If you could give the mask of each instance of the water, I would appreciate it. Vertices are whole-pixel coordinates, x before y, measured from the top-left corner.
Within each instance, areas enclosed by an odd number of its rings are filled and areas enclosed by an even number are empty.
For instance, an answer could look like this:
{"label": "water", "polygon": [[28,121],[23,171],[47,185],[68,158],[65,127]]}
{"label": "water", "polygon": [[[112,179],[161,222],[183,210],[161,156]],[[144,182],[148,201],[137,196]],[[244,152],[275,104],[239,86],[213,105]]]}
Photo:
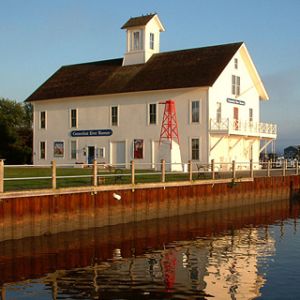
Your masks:
{"label": "water", "polygon": [[247,207],[150,221],[132,224],[50,235],[0,243],[0,281],[2,299],[209,299],[213,297],[219,299],[300,299],[300,262],[299,255],[300,251],[299,226],[300,203],[283,200],[275,202]]}

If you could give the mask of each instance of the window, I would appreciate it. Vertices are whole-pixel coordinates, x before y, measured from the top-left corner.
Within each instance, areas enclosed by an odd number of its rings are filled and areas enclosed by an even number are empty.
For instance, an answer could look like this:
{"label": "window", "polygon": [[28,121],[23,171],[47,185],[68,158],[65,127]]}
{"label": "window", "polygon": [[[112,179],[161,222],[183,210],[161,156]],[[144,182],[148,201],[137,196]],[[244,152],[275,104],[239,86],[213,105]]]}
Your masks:
{"label": "window", "polygon": [[99,147],[97,150],[97,158],[105,158],[105,148],[103,147]]}
{"label": "window", "polygon": [[253,108],[249,108],[249,122],[252,123],[253,123]]}
{"label": "window", "polygon": [[199,139],[198,138],[194,138],[191,140],[192,146],[192,160],[199,160],[200,156],[200,155]]}
{"label": "window", "polygon": [[134,32],[133,33],[133,50],[140,50],[140,32],[138,31]]}
{"label": "window", "polygon": [[111,107],[111,125],[114,126],[118,126],[118,106],[115,106]]}
{"label": "window", "polygon": [[221,108],[222,110],[221,102],[217,102],[216,116],[216,120],[219,124],[221,121],[222,117],[222,113]]}
{"label": "window", "polygon": [[157,105],[155,104],[149,104],[149,124],[157,124]]}
{"label": "window", "polygon": [[150,49],[152,49],[153,51],[154,47],[154,33],[150,33]]}
{"label": "window", "polygon": [[192,101],[191,105],[192,115],[192,123],[199,123],[200,119],[200,105],[199,101]]}
{"label": "window", "polygon": [[46,159],[46,143],[45,141],[41,141],[40,144],[40,159]]}
{"label": "window", "polygon": [[240,77],[238,76],[232,75],[232,94],[236,96],[239,96],[240,94]]}
{"label": "window", "polygon": [[41,129],[45,129],[46,127],[46,113],[45,111],[41,111],[40,114],[40,127]]}
{"label": "window", "polygon": [[71,152],[70,150],[71,154],[70,152],[71,156],[71,159],[77,159],[77,142],[76,140],[72,140],[70,145],[71,147]]}
{"label": "window", "polygon": [[234,68],[237,69],[238,69],[238,60],[236,57],[234,60]]}
{"label": "window", "polygon": [[70,116],[71,124],[71,128],[77,128],[77,109],[71,109]]}

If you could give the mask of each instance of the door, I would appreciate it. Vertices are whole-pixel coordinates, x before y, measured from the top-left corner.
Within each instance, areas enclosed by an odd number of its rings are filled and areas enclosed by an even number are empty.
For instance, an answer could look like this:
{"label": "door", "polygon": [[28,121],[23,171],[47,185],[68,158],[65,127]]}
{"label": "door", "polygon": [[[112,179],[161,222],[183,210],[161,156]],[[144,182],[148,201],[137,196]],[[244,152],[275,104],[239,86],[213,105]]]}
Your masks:
{"label": "door", "polygon": [[95,158],[95,147],[93,146],[88,146],[88,154],[87,156],[88,160],[88,164],[93,164],[93,162]]}
{"label": "door", "polygon": [[236,106],[235,108],[234,106],[233,111],[234,127],[235,130],[238,130],[239,128],[239,110]]}
{"label": "door", "polygon": [[161,160],[159,151],[160,149],[159,141],[153,141],[152,139],[151,144],[151,156],[152,168],[156,170],[160,170],[161,166]]}
{"label": "door", "polygon": [[125,142],[112,142],[111,145],[112,149],[111,150],[112,157],[111,162],[112,160],[112,165],[117,167],[118,168],[124,168],[125,166]]}

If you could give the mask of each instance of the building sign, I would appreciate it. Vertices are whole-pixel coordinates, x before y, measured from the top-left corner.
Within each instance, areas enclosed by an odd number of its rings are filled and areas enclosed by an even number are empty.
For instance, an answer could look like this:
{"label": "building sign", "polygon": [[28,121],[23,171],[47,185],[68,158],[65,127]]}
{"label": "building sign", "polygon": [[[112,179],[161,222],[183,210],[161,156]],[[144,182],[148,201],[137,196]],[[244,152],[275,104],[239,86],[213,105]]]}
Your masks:
{"label": "building sign", "polygon": [[245,105],[245,101],[241,100],[234,99],[228,98],[227,97],[227,102],[233,104],[241,105]]}
{"label": "building sign", "polygon": [[113,133],[114,132],[110,129],[94,129],[92,130],[77,130],[71,131],[71,136],[74,137],[88,137],[105,136],[111,136]]}

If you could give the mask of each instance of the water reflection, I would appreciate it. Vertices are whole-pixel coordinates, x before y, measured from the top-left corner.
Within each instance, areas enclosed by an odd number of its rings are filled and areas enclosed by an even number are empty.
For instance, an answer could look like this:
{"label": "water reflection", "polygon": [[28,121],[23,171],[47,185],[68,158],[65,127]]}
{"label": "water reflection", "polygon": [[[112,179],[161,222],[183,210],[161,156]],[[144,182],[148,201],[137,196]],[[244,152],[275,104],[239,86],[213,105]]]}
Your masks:
{"label": "water reflection", "polygon": [[265,274],[268,270],[261,271],[259,266],[275,254],[275,238],[270,225],[277,223],[283,239],[285,232],[286,220],[293,218],[293,230],[297,231],[297,220],[299,216],[299,202],[293,204],[288,200],[246,207],[137,223],[61,234],[10,241],[0,243],[0,282],[2,299],[89,299],[205,299],[211,297],[219,299],[253,299],[259,296],[267,278]]}

